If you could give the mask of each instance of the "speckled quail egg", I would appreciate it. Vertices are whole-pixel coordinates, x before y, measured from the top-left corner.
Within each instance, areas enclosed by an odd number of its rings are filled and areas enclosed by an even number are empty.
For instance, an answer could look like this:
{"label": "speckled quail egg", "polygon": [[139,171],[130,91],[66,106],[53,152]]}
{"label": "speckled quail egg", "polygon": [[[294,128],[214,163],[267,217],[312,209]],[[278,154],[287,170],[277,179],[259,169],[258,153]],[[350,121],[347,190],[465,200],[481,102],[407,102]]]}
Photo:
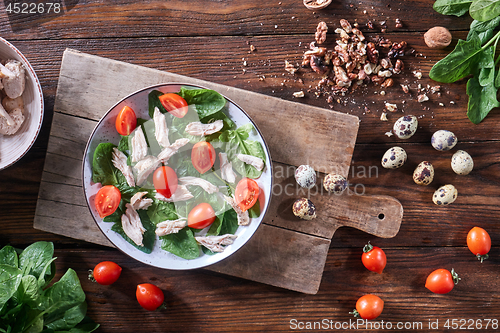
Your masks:
{"label": "speckled quail egg", "polygon": [[311,220],[315,218],[316,218],[316,209],[312,201],[306,198],[303,198],[296,200],[293,205],[292,208],[294,215],[302,219],[307,220]]}
{"label": "speckled quail egg", "polygon": [[391,169],[395,169],[400,167],[405,163],[407,159],[407,155],[404,149],[400,147],[396,146],[387,150],[383,155],[381,163],[384,168]]}
{"label": "speckled quail egg", "polygon": [[415,170],[414,169],[413,178],[414,182],[419,185],[428,185],[433,181],[434,175],[434,169],[433,165],[429,162],[428,161],[424,161],[420,163],[419,163]]}
{"label": "speckled quail egg", "polygon": [[412,115],[408,115],[401,117],[395,122],[393,127],[393,131],[396,136],[401,139],[407,139],[414,135],[417,129],[418,125],[418,121],[416,117]]}
{"label": "speckled quail egg", "polygon": [[446,151],[450,150],[457,144],[458,140],[454,133],[450,131],[446,130],[438,130],[432,135],[431,140],[431,144],[436,150],[441,151]]}
{"label": "speckled quail egg", "polygon": [[300,165],[295,171],[295,178],[299,186],[309,189],[313,187],[315,187],[314,186],[316,182],[316,173],[314,169],[310,166],[308,165]]}
{"label": "speckled quail egg", "polygon": [[436,205],[443,206],[449,205],[455,201],[458,195],[457,189],[452,185],[451,184],[447,184],[447,185],[442,186],[435,191],[433,195],[433,201]]}
{"label": "speckled quail egg", "polygon": [[323,181],[323,185],[326,191],[336,194],[340,194],[344,192],[348,186],[348,182],[346,178],[339,174],[331,173],[326,176],[325,177]]}
{"label": "speckled quail egg", "polygon": [[465,175],[469,174],[472,170],[474,166],[473,160],[471,156],[465,151],[461,150],[458,150],[452,157],[451,162],[451,166],[454,172],[460,175]]}

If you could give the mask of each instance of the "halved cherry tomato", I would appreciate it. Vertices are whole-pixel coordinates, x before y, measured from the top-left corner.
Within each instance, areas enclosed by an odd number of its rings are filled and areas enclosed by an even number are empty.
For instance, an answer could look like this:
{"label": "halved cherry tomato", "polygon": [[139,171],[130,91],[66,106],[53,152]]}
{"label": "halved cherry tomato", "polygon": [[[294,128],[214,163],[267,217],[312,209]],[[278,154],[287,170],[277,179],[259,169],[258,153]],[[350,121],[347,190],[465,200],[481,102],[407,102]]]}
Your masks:
{"label": "halved cherry tomato", "polygon": [[369,243],[363,248],[362,261],[363,264],[368,270],[381,274],[386,265],[387,261],[386,256],[384,251],[378,247],[372,245],[368,242]]}
{"label": "halved cherry tomato", "polygon": [[156,191],[165,197],[170,198],[177,189],[178,185],[178,179],[176,174],[174,170],[167,166],[161,166],[154,171],[153,178],[153,183]]}
{"label": "halved cherry tomato", "polygon": [[451,272],[446,269],[437,269],[428,276],[426,280],[425,287],[431,291],[438,294],[445,294],[449,292],[453,289],[454,285],[456,285],[460,279],[457,274],[452,268]]}
{"label": "halved cherry tomato", "polygon": [[179,118],[183,118],[188,111],[188,105],[185,99],[178,95],[174,93],[167,93],[160,96],[159,95],[159,99],[162,105],[168,112],[174,116]]}
{"label": "halved cherry tomato", "polygon": [[105,261],[96,265],[92,272],[92,276],[94,280],[98,283],[102,285],[110,285],[117,281],[121,273],[122,269],[120,266],[113,262],[109,261]]}
{"label": "halved cherry tomato", "polygon": [[489,257],[488,253],[491,248],[491,239],[488,233],[483,229],[479,227],[473,227],[469,232],[467,236],[467,244],[470,251],[482,262]]}
{"label": "halved cherry tomato", "polygon": [[112,185],[106,185],[101,188],[98,192],[95,197],[95,203],[96,209],[100,217],[103,218],[110,215],[114,213],[118,207],[121,199],[121,194],[118,188]]}
{"label": "halved cherry tomato", "polygon": [[117,116],[115,123],[116,129],[120,135],[124,136],[128,135],[136,128],[137,124],[137,118],[135,113],[133,109],[128,106],[124,106]]}
{"label": "halved cherry tomato", "polygon": [[146,283],[137,285],[136,293],[136,297],[140,305],[145,309],[149,311],[153,311],[159,308],[163,304],[164,300],[164,295],[161,289],[154,285],[149,283]]}
{"label": "halved cherry tomato", "polygon": [[384,305],[384,301],[379,297],[371,294],[367,294],[359,298],[356,304],[356,309],[352,313],[356,317],[360,317],[367,320],[372,320],[378,317],[382,313]]}
{"label": "halved cherry tomato", "polygon": [[215,162],[216,156],[215,150],[212,145],[208,142],[203,141],[195,144],[192,149],[191,156],[192,163],[195,169],[202,174],[206,172],[211,169]]}
{"label": "halved cherry tomato", "polygon": [[207,203],[200,203],[191,210],[188,215],[188,227],[196,229],[203,229],[209,226],[214,222],[216,217],[215,212],[211,205]]}
{"label": "halved cherry tomato", "polygon": [[259,195],[260,189],[257,183],[253,179],[247,178],[242,178],[238,183],[235,190],[235,201],[244,212],[249,209],[257,202]]}

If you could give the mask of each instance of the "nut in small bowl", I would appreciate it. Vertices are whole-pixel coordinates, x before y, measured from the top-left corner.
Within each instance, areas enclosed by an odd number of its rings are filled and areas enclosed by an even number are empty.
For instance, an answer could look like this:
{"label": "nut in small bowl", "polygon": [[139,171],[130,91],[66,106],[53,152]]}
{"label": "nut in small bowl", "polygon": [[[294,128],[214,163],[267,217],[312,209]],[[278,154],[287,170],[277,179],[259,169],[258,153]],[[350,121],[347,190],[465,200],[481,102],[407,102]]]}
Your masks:
{"label": "nut in small bowl", "polygon": [[[2,96],[9,95],[2,99],[2,104],[3,112],[0,116],[7,127],[12,126],[18,127],[14,131],[6,130],[2,136],[2,144],[0,148],[0,170],[4,169],[12,165],[25,155],[32,146],[37,138],[42,126],[44,111],[44,104],[43,95],[40,83],[35,72],[28,61],[20,51],[14,46],[3,38],[0,38],[0,62],[5,65],[2,69],[3,73],[4,67],[7,75],[3,74],[2,84],[4,87],[2,90]],[[16,124],[21,119],[23,119],[22,123]],[[14,98],[18,93],[22,93],[18,97]],[[22,82],[12,82],[18,80]],[[4,90],[7,88],[8,92]]]}
{"label": "nut in small bowl", "polygon": [[305,7],[311,10],[317,10],[325,8],[329,5],[331,4],[332,0],[303,0]]}

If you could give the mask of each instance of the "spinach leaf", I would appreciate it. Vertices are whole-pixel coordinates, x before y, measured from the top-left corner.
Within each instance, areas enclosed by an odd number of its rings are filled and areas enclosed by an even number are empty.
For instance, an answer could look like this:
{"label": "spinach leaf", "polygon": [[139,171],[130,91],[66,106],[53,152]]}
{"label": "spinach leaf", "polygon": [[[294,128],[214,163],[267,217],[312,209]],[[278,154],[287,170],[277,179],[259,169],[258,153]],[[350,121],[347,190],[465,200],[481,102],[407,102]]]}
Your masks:
{"label": "spinach leaf", "polygon": [[252,178],[259,178],[263,171],[257,170],[254,166],[247,164],[238,159],[236,155],[241,154],[251,155],[260,158],[266,163],[266,157],[264,149],[259,141],[248,140],[250,132],[253,130],[253,125],[250,123],[240,127],[235,130],[229,130],[222,133],[219,138],[221,142],[226,142],[226,151],[228,158],[232,163],[234,170],[245,177]]}
{"label": "spinach leaf", "polygon": [[494,107],[500,106],[500,104],[497,99],[497,88],[495,88],[493,81],[483,87],[479,82],[478,76],[477,75],[471,78],[470,78],[467,84],[467,93],[469,97],[467,115],[470,121],[476,124],[480,123]]}
{"label": "spinach leaf", "polygon": [[202,119],[216,113],[222,109],[226,104],[226,99],[222,95],[217,92],[213,90],[207,89],[192,89],[185,87],[181,87],[179,95],[185,99],[188,105],[194,104],[200,119]]}
{"label": "spinach leaf", "polygon": [[12,246],[8,245],[3,247],[0,251],[0,264],[10,265],[10,266],[18,268],[19,266],[18,260],[18,256],[16,251]]}
{"label": "spinach leaf", "polygon": [[41,277],[44,279],[46,277],[41,274],[50,276],[51,272],[50,267],[46,268],[47,264],[53,261],[54,248],[53,243],[49,242],[36,242],[27,247],[19,256],[19,264],[20,268],[24,273],[26,275],[30,274],[36,277],[37,279]]}
{"label": "spinach leaf", "polygon": [[494,83],[495,75],[495,71],[494,66],[495,68],[494,57],[494,46],[486,48],[483,52],[482,56],[478,64],[479,71],[478,80],[481,86],[486,86]]}
{"label": "spinach leaf", "polygon": [[113,149],[116,145],[109,143],[100,143],[96,148],[94,152],[93,158],[92,169],[92,179],[94,183],[100,183],[104,186],[105,185],[114,185],[118,183],[117,173],[119,172],[112,163],[112,155]]}
{"label": "spinach leaf", "polygon": [[81,303],[61,313],[53,313],[45,317],[45,324],[47,328],[56,331],[66,331],[71,329],[81,322],[85,318],[87,310],[87,306],[86,302],[81,302]]}
{"label": "spinach leaf", "polygon": [[153,119],[154,111],[156,107],[163,113],[167,113],[167,111],[160,102],[159,97],[165,93],[156,90],[152,90],[148,95],[148,113],[151,119]]}
{"label": "spinach leaf", "polygon": [[207,236],[214,236],[228,234],[234,234],[238,228],[238,223],[237,214],[233,208],[230,208],[217,217],[207,233]]}
{"label": "spinach leaf", "polygon": [[147,214],[152,223],[157,224],[164,221],[169,220],[174,220],[178,218],[175,207],[175,204],[162,201],[157,199],[153,199],[153,203],[147,210]]}
{"label": "spinach leaf", "polygon": [[478,33],[488,31],[486,30],[491,30],[497,27],[500,22],[500,16],[499,16],[487,21],[483,21],[473,20],[473,21],[470,26],[470,31],[474,31]]}
{"label": "spinach leaf", "polygon": [[96,323],[91,319],[87,316],[81,321],[81,322],[74,327],[69,330],[70,333],[90,333],[96,330],[100,325]]}
{"label": "spinach leaf", "polygon": [[177,233],[171,234],[165,236],[159,237],[162,241],[161,247],[162,249],[182,258],[187,259],[193,259],[198,258],[200,254],[200,250],[198,245],[194,237],[194,233],[190,228],[186,227]]}
{"label": "spinach leaf", "polygon": [[21,283],[22,279],[22,272],[19,268],[13,267],[9,265],[2,264],[0,267],[0,313],[3,309],[3,308],[7,302],[16,292]]}
{"label": "spinach leaf", "polygon": [[121,138],[118,145],[118,150],[119,150],[124,153],[128,156],[129,146],[129,137],[128,135],[126,136],[121,136]]}
{"label": "spinach leaf", "polygon": [[494,87],[498,89],[499,87],[500,89],[500,70],[498,70],[496,74],[496,75],[494,83]]}
{"label": "spinach leaf", "polygon": [[469,9],[470,16],[474,19],[480,21],[488,21],[500,15],[500,1],[496,0],[474,0],[471,5]]}
{"label": "spinach leaf", "polygon": [[150,254],[152,251],[156,237],[155,230],[155,226],[150,219],[147,212],[144,210],[139,210],[138,213],[143,226],[146,230],[143,235],[143,246],[139,246],[126,235],[122,227],[121,220],[115,222],[111,229],[119,234],[132,245],[136,248],[145,253]]}
{"label": "spinach leaf", "polygon": [[433,6],[433,9],[438,12],[445,15],[450,15],[461,16],[468,12],[470,6],[473,1],[471,0],[436,0]]}
{"label": "spinach leaf", "polygon": [[449,83],[457,81],[471,74],[479,61],[482,53],[481,42],[476,32],[473,32],[471,39],[467,41],[459,40],[454,50],[444,58],[437,62],[432,68],[429,74],[430,78],[438,82]]}
{"label": "spinach leaf", "polygon": [[37,301],[41,294],[41,289],[36,278],[32,275],[26,275],[22,277],[20,286],[17,290],[15,295],[13,295],[13,299],[18,303],[25,303],[31,307],[36,308],[38,304]]}

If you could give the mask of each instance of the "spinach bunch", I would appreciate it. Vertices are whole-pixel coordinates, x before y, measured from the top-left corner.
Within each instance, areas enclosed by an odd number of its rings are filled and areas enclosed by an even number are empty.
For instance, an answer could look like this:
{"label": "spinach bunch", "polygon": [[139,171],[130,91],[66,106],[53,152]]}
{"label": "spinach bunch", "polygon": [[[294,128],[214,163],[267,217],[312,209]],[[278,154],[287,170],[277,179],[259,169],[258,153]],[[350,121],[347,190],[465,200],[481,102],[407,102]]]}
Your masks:
{"label": "spinach bunch", "polygon": [[27,247],[22,253],[11,246],[4,246],[0,251],[0,332],[41,332],[45,333],[54,332],[92,332],[100,326],[86,316],[87,307],[84,294],[77,275],[74,270],[70,269],[56,282],[49,286],[55,275],[56,270],[53,257],[54,249],[53,244],[49,242],[37,242]]}
{"label": "spinach bunch", "polygon": [[461,16],[468,12],[474,20],[471,24],[469,33],[466,40],[459,40],[453,51],[433,66],[429,74],[430,78],[438,82],[449,83],[458,81],[472,74],[467,83],[466,93],[469,97],[467,115],[470,121],[476,124],[480,123],[493,108],[500,106],[497,96],[497,91],[500,86],[500,72],[497,67],[500,57],[496,57],[496,47],[500,36],[500,32],[495,34],[494,29],[500,24],[500,0],[437,0],[433,7],[437,12],[447,15]]}

